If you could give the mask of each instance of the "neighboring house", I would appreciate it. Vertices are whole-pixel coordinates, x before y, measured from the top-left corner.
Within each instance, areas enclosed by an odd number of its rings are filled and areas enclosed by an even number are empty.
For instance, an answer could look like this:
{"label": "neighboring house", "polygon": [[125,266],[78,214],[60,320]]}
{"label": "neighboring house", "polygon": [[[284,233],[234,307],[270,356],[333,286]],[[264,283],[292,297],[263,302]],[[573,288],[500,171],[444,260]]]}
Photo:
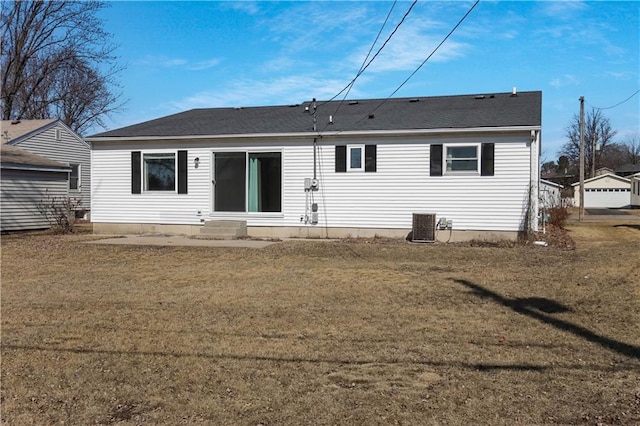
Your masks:
{"label": "neighboring house", "polygon": [[556,207],[566,206],[566,203],[563,202],[562,196],[562,192],[563,186],[554,182],[549,181],[542,179],[540,181],[539,193],[540,195],[540,202],[542,203],[542,207],[546,209]]}
{"label": "neighboring house", "polygon": [[595,177],[607,174],[614,174],[614,170],[611,169],[607,167],[601,167],[595,171]]}
{"label": "neighboring house", "polygon": [[631,183],[631,192],[630,203],[631,207],[636,208],[640,208],[640,172],[633,175],[629,176]]}
{"label": "neighboring house", "polygon": [[202,223],[214,221],[246,221],[248,235],[280,237],[299,236],[337,237],[406,236],[414,224],[413,213],[430,213],[451,226],[439,236],[455,239],[484,238],[515,238],[520,232],[537,229],[540,136],[541,126],[541,92],[472,95],[335,102],[307,102],[301,105],[262,107],[197,109],[88,137],[92,147],[92,221],[96,233],[138,232],[171,232],[193,234],[201,232]]}
{"label": "neighboring house", "polygon": [[61,121],[49,119],[47,120],[24,120],[4,121],[0,122],[0,138],[3,144],[19,147],[33,153],[58,162],[69,164],[71,171],[68,181],[70,198],[81,199],[81,209],[88,212],[91,208],[90,183],[91,174],[90,169],[90,145]]}
{"label": "neighboring house", "polygon": [[615,173],[616,174],[623,177],[628,177],[635,174],[640,173],[640,164],[635,164],[629,163],[616,168]]}
{"label": "neighboring house", "polygon": [[0,228],[1,232],[49,228],[50,224],[41,212],[44,200],[48,197],[63,197],[69,194],[68,176],[71,170],[69,166],[29,152],[20,148],[7,145],[0,145]]}
{"label": "neighboring house", "polygon": [[[585,193],[584,200],[584,208],[618,208],[627,207],[630,202],[630,179],[612,174],[606,174],[588,179],[584,181],[584,189]],[[572,184],[574,188],[574,205],[580,206],[580,182]]]}

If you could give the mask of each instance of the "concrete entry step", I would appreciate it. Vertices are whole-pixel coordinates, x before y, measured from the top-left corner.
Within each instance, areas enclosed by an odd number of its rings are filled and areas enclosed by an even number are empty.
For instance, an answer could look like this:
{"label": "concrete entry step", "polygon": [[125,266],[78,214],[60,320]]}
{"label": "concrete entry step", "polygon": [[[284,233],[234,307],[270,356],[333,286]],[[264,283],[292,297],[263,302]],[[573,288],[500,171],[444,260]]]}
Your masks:
{"label": "concrete entry step", "polygon": [[223,239],[235,239],[247,236],[247,226],[246,221],[213,220],[205,221],[204,226],[200,228],[200,234],[207,237]]}

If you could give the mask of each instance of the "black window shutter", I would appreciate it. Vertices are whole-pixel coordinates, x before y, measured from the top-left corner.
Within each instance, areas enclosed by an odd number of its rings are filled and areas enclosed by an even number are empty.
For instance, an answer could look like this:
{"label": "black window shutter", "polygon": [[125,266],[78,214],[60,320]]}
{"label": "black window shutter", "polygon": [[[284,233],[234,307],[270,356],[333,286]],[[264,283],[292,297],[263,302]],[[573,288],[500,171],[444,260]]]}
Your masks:
{"label": "black window shutter", "polygon": [[365,145],[365,172],[376,172],[376,152],[377,150],[376,145]]}
{"label": "black window shutter", "polygon": [[347,167],[346,158],[347,149],[346,145],[337,145],[335,148],[335,172],[346,172]]}
{"label": "black window shutter", "polygon": [[141,194],[141,151],[132,151],[131,154],[131,194]]}
{"label": "black window shutter", "polygon": [[178,172],[177,176],[178,180],[178,194],[187,194],[187,175],[188,171],[187,162],[187,151],[181,149],[178,153],[178,164],[177,162]]}
{"label": "black window shutter", "polygon": [[481,176],[494,176],[494,143],[483,143],[481,147],[482,152],[481,159]]}
{"label": "black window shutter", "polygon": [[442,144],[430,144],[430,176],[442,176],[443,172],[442,160],[443,146]]}

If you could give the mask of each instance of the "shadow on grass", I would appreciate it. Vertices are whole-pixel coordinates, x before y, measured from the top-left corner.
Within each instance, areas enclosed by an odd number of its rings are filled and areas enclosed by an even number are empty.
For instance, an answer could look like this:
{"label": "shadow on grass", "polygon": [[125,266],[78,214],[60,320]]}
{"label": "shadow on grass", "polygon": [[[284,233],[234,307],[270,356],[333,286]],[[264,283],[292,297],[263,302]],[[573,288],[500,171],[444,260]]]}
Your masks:
{"label": "shadow on grass", "polygon": [[584,327],[545,314],[549,313],[568,312],[570,309],[552,300],[544,298],[535,298],[513,299],[507,298],[484,287],[467,280],[455,279],[453,281],[470,289],[479,296],[485,298],[489,298],[502,305],[509,308],[515,312],[528,316],[567,332],[571,333],[586,340],[623,355],[635,358],[640,358],[640,347],[622,342],[603,336],[599,335]]}
{"label": "shadow on grass", "polygon": [[312,358],[232,354],[186,353],[182,352],[148,351],[130,350],[102,349],[47,347],[48,346],[4,344],[1,349],[3,353],[10,350],[45,351],[78,354],[101,354],[121,356],[125,355],[134,356],[152,356],[176,358],[200,358],[217,360],[260,361],[283,363],[335,364],[346,365],[390,364],[397,365],[427,365],[435,367],[455,367],[484,372],[489,371],[515,371],[544,372],[553,367],[527,364],[503,364],[471,363],[456,361],[397,360],[373,359],[346,359]]}
{"label": "shadow on grass", "polygon": [[615,228],[624,227],[633,229],[638,230],[640,231],[640,224],[621,224],[617,225],[614,225]]}

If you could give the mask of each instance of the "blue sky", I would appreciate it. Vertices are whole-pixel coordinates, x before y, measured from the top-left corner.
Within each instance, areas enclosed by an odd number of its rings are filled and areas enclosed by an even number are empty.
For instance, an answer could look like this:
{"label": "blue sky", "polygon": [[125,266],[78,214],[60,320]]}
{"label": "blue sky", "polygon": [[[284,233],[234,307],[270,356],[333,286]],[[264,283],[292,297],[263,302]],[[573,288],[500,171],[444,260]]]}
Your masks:
{"label": "blue sky", "polygon": [[[123,99],[128,100],[124,111],[113,116],[106,124],[112,129],[195,108],[294,104],[316,98],[323,101],[336,95],[355,76],[391,8],[392,1],[330,1],[256,2],[252,1],[136,2],[112,2],[101,14],[106,30],[113,35],[119,64],[126,67],[120,75]],[[640,3],[636,1],[609,2],[557,1],[495,1],[483,0],[438,51],[393,97],[407,97],[510,92],[515,85],[518,91],[542,90],[543,94],[543,160],[554,160],[565,141],[564,130],[579,110],[579,96],[585,96],[587,109],[612,107],[640,90]],[[347,98],[387,98],[424,61],[475,2],[461,1],[432,2],[420,0],[370,67],[359,77]],[[623,104],[603,111],[618,132],[617,141],[640,136],[640,93]],[[398,1],[373,51],[377,51],[410,7],[412,2]]]}

